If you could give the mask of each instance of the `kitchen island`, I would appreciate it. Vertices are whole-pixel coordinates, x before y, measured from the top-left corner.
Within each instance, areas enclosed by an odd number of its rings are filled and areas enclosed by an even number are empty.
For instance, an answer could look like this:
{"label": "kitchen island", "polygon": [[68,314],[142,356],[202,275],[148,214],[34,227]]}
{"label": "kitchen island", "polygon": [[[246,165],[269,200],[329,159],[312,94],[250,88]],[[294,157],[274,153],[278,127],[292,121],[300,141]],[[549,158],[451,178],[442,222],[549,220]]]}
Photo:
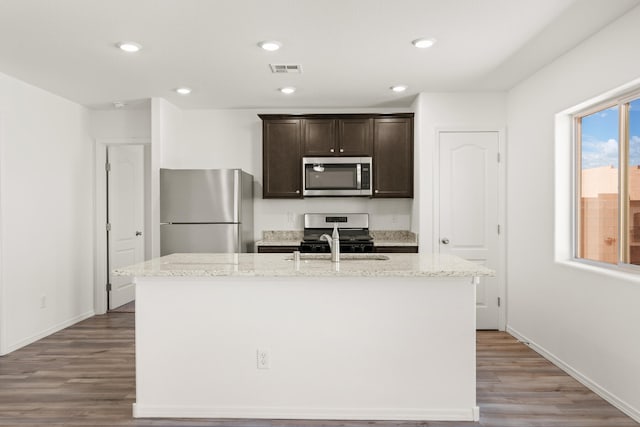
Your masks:
{"label": "kitchen island", "polygon": [[136,277],[136,390],[135,417],[189,417],[228,418],[407,420],[477,420],[475,365],[475,279],[494,274],[488,269],[456,257],[418,254],[390,254],[372,259],[372,255],[351,256],[337,264],[313,255],[296,262],[287,254],[173,254],[115,272]]}

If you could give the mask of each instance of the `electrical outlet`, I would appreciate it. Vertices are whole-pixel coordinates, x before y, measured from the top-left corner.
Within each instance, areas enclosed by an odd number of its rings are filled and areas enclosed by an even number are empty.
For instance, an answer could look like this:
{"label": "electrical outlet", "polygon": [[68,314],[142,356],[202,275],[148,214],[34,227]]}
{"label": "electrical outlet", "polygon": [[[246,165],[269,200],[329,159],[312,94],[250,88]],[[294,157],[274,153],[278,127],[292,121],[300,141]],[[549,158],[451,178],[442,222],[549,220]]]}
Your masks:
{"label": "electrical outlet", "polygon": [[40,298],[40,308],[42,309],[46,308],[46,303],[47,303],[46,299],[46,294],[42,294]]}
{"label": "electrical outlet", "polygon": [[268,350],[267,350],[263,348],[258,348],[257,351],[257,368],[260,369],[269,369],[270,367],[270,356]]}

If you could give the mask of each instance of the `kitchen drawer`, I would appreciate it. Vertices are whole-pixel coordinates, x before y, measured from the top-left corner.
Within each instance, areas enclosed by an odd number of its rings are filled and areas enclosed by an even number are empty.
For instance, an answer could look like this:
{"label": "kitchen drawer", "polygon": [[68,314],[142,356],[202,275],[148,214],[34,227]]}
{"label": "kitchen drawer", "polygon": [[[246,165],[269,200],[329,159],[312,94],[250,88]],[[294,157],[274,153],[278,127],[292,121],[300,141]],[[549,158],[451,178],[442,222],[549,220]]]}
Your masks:
{"label": "kitchen drawer", "polygon": [[258,254],[259,253],[291,253],[299,250],[299,246],[267,246],[261,245],[257,247]]}
{"label": "kitchen drawer", "polygon": [[418,246],[374,246],[374,252],[379,253],[418,253]]}

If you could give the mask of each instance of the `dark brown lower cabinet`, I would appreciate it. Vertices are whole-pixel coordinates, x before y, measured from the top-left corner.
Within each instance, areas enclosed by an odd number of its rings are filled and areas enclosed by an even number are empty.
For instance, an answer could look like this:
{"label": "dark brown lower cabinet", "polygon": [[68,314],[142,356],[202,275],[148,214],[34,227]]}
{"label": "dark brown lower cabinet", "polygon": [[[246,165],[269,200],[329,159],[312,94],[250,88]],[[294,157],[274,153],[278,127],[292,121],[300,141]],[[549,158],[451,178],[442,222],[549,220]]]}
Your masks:
{"label": "dark brown lower cabinet", "polygon": [[418,253],[418,246],[374,246],[374,252],[379,253]]}
{"label": "dark brown lower cabinet", "polygon": [[299,250],[299,246],[258,246],[257,249],[258,253],[291,253]]}

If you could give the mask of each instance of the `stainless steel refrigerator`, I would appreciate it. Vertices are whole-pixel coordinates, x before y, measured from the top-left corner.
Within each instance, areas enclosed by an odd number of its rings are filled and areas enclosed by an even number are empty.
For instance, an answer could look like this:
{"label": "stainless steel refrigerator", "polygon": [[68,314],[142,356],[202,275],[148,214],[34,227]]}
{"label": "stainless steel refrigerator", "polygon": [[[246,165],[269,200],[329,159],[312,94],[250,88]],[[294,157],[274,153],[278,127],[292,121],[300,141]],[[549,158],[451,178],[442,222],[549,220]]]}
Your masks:
{"label": "stainless steel refrigerator", "polygon": [[254,251],[253,224],[253,176],[239,169],[212,169],[206,170],[184,169],[160,169],[160,202],[161,256],[173,253],[233,253]]}

